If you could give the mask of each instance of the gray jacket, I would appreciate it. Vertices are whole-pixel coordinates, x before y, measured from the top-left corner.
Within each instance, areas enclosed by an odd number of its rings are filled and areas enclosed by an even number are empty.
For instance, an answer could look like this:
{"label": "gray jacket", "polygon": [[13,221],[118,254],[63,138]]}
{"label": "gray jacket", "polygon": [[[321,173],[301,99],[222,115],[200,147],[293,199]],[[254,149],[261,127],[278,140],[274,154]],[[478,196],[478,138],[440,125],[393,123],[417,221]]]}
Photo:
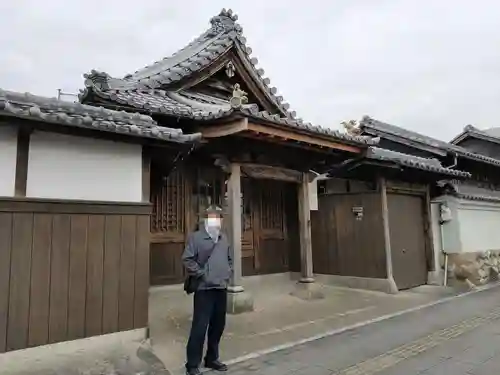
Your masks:
{"label": "gray jacket", "polygon": [[182,256],[183,263],[189,275],[201,277],[201,281],[198,290],[214,289],[226,289],[231,276],[233,264],[230,247],[227,237],[221,232],[216,244],[202,226],[198,231],[194,232],[189,235],[185,249]]}

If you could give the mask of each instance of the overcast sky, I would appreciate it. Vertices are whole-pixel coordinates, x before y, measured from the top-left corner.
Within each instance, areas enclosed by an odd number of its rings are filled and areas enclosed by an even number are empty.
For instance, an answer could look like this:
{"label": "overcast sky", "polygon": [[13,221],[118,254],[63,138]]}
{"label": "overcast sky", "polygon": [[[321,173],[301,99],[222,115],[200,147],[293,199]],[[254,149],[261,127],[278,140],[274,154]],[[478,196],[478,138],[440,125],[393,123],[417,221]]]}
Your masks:
{"label": "overcast sky", "polygon": [[266,74],[300,117],[319,125],[337,128],[341,121],[366,115],[446,140],[450,139],[469,123],[481,128],[500,126],[500,9],[500,2],[492,0],[310,0],[306,1],[274,0],[193,0],[187,1],[165,0],[18,0],[0,2],[0,88],[56,97],[58,88],[74,93],[83,87],[82,73],[95,69],[120,77],[172,53],[206,30],[210,18],[228,5],[238,16],[248,41]]}

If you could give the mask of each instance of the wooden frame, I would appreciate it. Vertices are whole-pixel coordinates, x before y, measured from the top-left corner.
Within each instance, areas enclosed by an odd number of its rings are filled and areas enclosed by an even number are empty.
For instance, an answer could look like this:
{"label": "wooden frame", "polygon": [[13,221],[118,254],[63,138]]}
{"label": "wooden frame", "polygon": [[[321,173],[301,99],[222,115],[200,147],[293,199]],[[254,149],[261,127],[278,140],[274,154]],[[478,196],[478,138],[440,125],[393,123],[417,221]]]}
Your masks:
{"label": "wooden frame", "polygon": [[249,121],[246,117],[238,120],[226,123],[209,126],[204,126],[199,129],[204,138],[217,138],[236,134],[252,138],[260,136],[266,137],[275,140],[293,141],[299,144],[303,144],[313,146],[317,148],[329,150],[336,150],[358,154],[362,152],[359,147],[336,142],[321,136],[315,136],[294,131],[291,129],[282,129],[275,125],[265,125]]}
{"label": "wooden frame", "polygon": [[88,201],[53,199],[32,198],[16,197],[12,198],[8,197],[0,197],[0,212],[31,213],[49,213],[72,214],[98,214],[102,213],[109,214],[124,215],[131,214],[150,215],[151,211],[151,204],[142,202],[110,202]]}
{"label": "wooden frame", "polygon": [[[381,191],[382,196],[384,200],[382,209],[387,211],[387,194],[390,193],[395,194],[410,195],[420,197],[423,205],[422,210],[423,217],[422,218],[424,233],[425,259],[426,261],[427,272],[434,271],[436,266],[434,260],[433,235],[432,230],[430,206],[430,189],[429,185],[405,183],[406,182],[388,180],[384,178],[380,178]],[[391,264],[390,268],[392,277],[392,269],[393,267],[391,258]],[[387,224],[388,220],[388,211],[387,214]],[[385,241],[390,240],[388,237]],[[386,215],[383,211],[383,216]]]}
{"label": "wooden frame", "polygon": [[257,179],[266,179],[282,181],[298,183],[302,182],[302,177],[303,173],[295,170],[285,168],[262,165],[249,163],[241,163],[242,174],[249,177]]}

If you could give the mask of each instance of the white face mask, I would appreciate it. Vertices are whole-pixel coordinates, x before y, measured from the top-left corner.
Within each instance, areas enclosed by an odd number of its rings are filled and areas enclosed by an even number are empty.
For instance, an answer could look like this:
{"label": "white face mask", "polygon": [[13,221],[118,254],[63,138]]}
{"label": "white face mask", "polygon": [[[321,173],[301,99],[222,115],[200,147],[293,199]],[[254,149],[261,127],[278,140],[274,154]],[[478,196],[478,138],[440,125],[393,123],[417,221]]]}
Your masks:
{"label": "white face mask", "polygon": [[215,229],[220,229],[221,225],[221,220],[218,218],[206,218],[206,224],[208,228]]}

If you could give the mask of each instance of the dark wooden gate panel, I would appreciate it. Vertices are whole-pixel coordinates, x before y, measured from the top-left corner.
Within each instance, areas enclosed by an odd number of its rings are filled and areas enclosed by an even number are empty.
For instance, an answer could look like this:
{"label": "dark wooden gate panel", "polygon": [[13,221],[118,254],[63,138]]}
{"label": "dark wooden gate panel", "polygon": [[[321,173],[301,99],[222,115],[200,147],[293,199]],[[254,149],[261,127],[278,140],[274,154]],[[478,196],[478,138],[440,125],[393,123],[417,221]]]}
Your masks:
{"label": "dark wooden gate panel", "polygon": [[398,289],[402,290],[426,284],[427,278],[427,272],[425,246],[425,242],[423,198],[419,196],[406,194],[394,194],[388,193],[388,203],[390,234],[391,249],[393,269],[393,275]]}
{"label": "dark wooden gate panel", "polygon": [[[380,194],[375,193],[341,194],[324,195],[319,197],[318,211],[312,213],[312,239],[314,272],[319,273],[348,276],[376,278],[386,278],[383,229],[381,217],[381,205]],[[363,216],[361,220],[357,220],[353,212],[353,207],[359,207],[363,209]]]}
{"label": "dark wooden gate panel", "polygon": [[[287,200],[292,199],[297,200],[297,194],[293,194],[293,185],[273,180],[243,179],[243,196],[242,272],[244,276],[285,272],[290,270],[291,249],[294,248],[290,242],[289,230],[290,220],[298,215],[293,216],[293,209],[297,205],[289,204]],[[288,218],[289,212],[292,217]]]}
{"label": "dark wooden gate panel", "polygon": [[182,168],[174,171],[166,178],[159,176],[154,176],[151,186],[152,213],[151,218],[151,243],[150,272],[152,285],[161,285],[179,283],[184,279],[184,271],[181,260],[182,252],[184,248],[188,222],[189,205],[188,176]]}
{"label": "dark wooden gate panel", "polygon": [[186,275],[181,258],[187,236],[191,232],[197,229],[205,209],[210,205],[215,204],[223,207],[225,190],[224,175],[220,168],[205,166],[198,167],[186,165],[182,168],[176,169],[166,178],[159,176],[154,176],[151,186],[151,200],[153,207],[151,222],[151,285],[164,285],[181,283]]}
{"label": "dark wooden gate panel", "polygon": [[149,205],[101,204],[21,200],[0,200],[0,294],[0,352],[20,349],[108,333],[146,327],[148,314],[149,262]]}
{"label": "dark wooden gate panel", "polygon": [[286,213],[285,195],[289,185],[280,181],[266,180],[260,180],[258,183],[258,248],[258,274],[264,274],[277,273],[289,271],[289,246]]}

